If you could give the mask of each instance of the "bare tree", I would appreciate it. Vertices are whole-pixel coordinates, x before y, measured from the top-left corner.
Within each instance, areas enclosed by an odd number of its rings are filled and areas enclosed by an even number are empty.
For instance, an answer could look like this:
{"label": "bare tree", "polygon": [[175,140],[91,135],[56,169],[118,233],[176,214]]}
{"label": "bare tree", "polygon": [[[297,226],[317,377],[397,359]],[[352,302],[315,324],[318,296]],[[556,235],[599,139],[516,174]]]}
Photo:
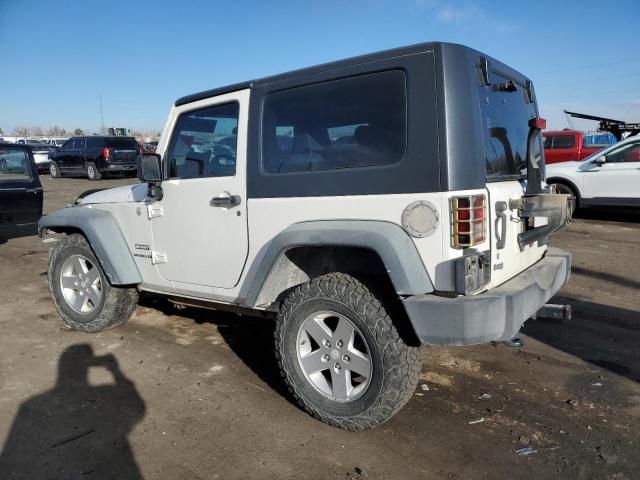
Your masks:
{"label": "bare tree", "polygon": [[30,131],[28,127],[22,126],[16,126],[14,130],[16,136],[28,136]]}
{"label": "bare tree", "polygon": [[74,131],[74,135],[79,136],[84,135],[84,133],[82,129],[78,128],[77,127]]}
{"label": "bare tree", "polygon": [[57,125],[53,125],[55,126],[50,126],[46,131],[47,136],[51,136],[55,137],[60,136],[64,134],[64,129]]}
{"label": "bare tree", "polygon": [[32,135],[37,136],[44,136],[44,133],[41,127],[37,126],[36,127],[32,127],[30,130]]}

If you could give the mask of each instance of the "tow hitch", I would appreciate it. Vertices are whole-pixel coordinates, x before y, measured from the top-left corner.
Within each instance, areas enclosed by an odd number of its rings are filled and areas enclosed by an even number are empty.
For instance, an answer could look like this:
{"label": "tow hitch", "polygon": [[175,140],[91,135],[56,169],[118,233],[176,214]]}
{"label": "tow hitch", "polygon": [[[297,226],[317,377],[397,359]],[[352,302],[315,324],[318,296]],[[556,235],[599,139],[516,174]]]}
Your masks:
{"label": "tow hitch", "polygon": [[572,312],[571,305],[567,304],[563,305],[557,304],[546,304],[540,308],[532,318],[533,319],[544,319],[553,320],[558,322],[562,322],[570,320],[572,316]]}

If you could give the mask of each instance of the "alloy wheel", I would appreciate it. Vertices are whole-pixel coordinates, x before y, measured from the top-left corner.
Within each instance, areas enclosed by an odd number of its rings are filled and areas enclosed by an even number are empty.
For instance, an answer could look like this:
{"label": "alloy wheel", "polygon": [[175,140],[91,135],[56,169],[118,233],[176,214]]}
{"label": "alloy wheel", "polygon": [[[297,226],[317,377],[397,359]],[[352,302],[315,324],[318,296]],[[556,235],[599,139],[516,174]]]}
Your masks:
{"label": "alloy wheel", "polygon": [[100,306],[103,297],[102,280],[98,268],[86,257],[82,255],[72,255],[63,263],[60,274],[60,288],[64,298],[69,307],[78,313],[85,314],[91,313]]}
{"label": "alloy wheel", "polygon": [[329,310],[312,314],[303,321],[297,336],[297,356],[300,367],[309,383],[320,393],[329,399],[342,402],[352,401],[359,397],[366,391],[372,376],[372,365],[370,352],[365,338],[356,325],[343,315]]}

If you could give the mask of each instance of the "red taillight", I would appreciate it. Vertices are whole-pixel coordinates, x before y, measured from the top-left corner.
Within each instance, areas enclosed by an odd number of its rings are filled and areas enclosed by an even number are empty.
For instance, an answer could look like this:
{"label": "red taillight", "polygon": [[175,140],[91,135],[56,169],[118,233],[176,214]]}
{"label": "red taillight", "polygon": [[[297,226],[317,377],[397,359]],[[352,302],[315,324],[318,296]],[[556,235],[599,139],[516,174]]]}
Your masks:
{"label": "red taillight", "polygon": [[452,222],[452,247],[460,249],[470,247],[486,241],[486,199],[485,195],[467,196],[453,197],[451,200]]}
{"label": "red taillight", "polygon": [[109,148],[105,147],[103,150],[103,155],[105,159],[108,159],[110,155],[110,151]]}
{"label": "red taillight", "polygon": [[539,117],[534,117],[529,120],[529,127],[539,129],[541,130],[546,129],[546,119]]}

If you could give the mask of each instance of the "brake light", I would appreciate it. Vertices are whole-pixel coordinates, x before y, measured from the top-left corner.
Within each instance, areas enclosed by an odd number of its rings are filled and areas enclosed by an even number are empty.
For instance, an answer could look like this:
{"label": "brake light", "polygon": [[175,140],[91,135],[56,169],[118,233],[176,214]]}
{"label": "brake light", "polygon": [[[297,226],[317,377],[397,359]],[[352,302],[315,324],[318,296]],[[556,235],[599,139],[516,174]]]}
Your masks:
{"label": "brake light", "polygon": [[105,159],[109,159],[110,155],[110,151],[109,148],[105,147],[103,150],[103,155]]}
{"label": "brake light", "polygon": [[546,129],[546,119],[539,117],[534,117],[529,120],[529,127],[541,130]]}
{"label": "brake light", "polygon": [[451,201],[452,223],[452,248],[461,249],[474,246],[485,241],[487,229],[486,224],[486,196],[482,194],[480,195],[452,197]]}

